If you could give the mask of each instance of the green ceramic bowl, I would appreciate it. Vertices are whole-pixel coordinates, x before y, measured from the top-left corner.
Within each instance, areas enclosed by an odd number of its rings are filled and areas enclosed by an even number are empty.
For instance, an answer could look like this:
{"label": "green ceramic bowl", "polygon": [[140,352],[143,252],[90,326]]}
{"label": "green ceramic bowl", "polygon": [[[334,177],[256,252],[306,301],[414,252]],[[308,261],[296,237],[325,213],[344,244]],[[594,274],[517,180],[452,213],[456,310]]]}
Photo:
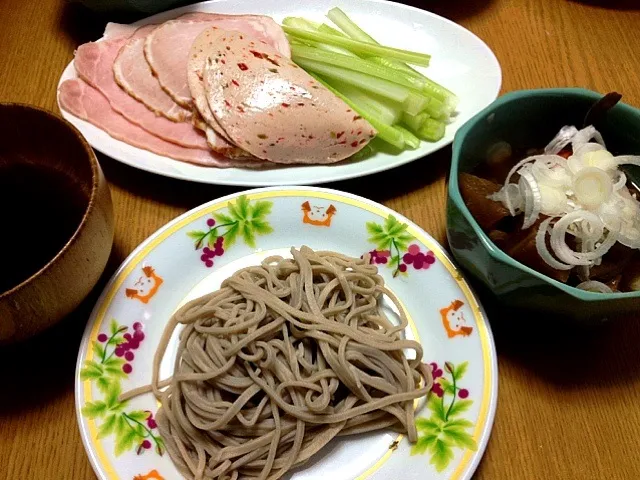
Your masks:
{"label": "green ceramic bowl", "polygon": [[[563,125],[581,126],[588,108],[603,95],[583,89],[567,88],[518,91],[504,95],[465,124],[456,134],[453,145],[453,155],[449,182],[447,212],[447,233],[451,249],[459,264],[475,277],[503,303],[509,306],[537,310],[584,322],[597,322],[612,316],[633,311],[640,312],[640,292],[606,294],[587,292],[563,284],[535,271],[508,256],[493,243],[476,222],[462,199],[458,184],[459,172],[471,172],[483,161],[488,148],[499,141],[506,141],[514,147],[538,148],[547,144]],[[596,127],[603,135],[608,149],[615,154],[640,154],[640,110],[624,104],[617,104]]]}

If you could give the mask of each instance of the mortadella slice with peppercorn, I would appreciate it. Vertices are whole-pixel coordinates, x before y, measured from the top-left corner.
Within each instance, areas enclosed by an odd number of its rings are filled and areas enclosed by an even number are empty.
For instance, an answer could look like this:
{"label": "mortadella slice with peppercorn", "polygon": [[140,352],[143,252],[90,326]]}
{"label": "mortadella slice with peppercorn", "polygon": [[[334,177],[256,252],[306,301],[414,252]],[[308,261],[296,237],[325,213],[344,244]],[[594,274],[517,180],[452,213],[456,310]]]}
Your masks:
{"label": "mortadella slice with peppercorn", "polygon": [[375,129],[346,104],[291,61],[266,43],[242,33],[216,29],[211,32],[211,49],[205,61],[203,78],[208,104],[217,122],[232,142],[256,157],[278,163],[291,164],[299,163],[318,164],[334,163],[349,157],[363,148],[376,134]]}
{"label": "mortadella slice with peppercorn", "polygon": [[203,121],[202,124],[195,123],[197,127],[205,131],[209,145],[213,150],[231,158],[238,157],[251,157],[248,153],[234,145],[226,133],[218,123],[208,105],[206,97],[203,79],[204,63],[212,48],[212,33],[219,29],[215,25],[204,31],[196,38],[191,47],[187,69],[187,79],[194,106]]}

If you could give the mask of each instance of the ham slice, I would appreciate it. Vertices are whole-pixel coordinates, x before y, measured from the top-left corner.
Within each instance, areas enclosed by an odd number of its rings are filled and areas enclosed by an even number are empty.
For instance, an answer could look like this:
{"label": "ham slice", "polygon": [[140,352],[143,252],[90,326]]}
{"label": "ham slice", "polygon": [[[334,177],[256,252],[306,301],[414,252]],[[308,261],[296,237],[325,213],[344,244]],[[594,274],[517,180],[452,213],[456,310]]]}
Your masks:
{"label": "ham slice", "polygon": [[340,99],[270,45],[238,32],[211,29],[210,40],[205,47],[208,51],[205,62],[204,85],[209,106],[218,123],[234,143],[256,157],[279,163],[327,164],[337,162],[349,157],[363,148],[376,134],[375,129]]}
{"label": "ham slice", "polygon": [[59,99],[61,107],[72,114],[91,123],[106,132],[115,139],[123,141],[133,146],[147,150],[160,155],[191,163],[210,167],[261,166],[267,162],[232,160],[219,156],[212,152],[206,150],[187,148],[165,141],[132,123],[111,108],[107,98],[96,89],[80,79],[74,79],[63,82],[59,88]]}
{"label": "ham slice", "polygon": [[203,80],[204,62],[211,48],[210,43],[211,34],[217,30],[216,26],[208,28],[198,36],[191,46],[189,56],[187,77],[191,96],[195,107],[200,116],[196,125],[206,132],[207,140],[211,148],[227,156],[247,156],[250,155],[243,150],[235,146],[218,123],[210,109],[207,100]]}
{"label": "ham slice", "polygon": [[[175,122],[191,120],[191,111],[186,109],[174,102],[172,98],[163,90],[154,75],[144,57],[144,44],[146,35],[133,35],[120,50],[113,64],[113,71],[117,84],[130,95],[147,106],[150,110]],[[147,29],[147,33],[154,30],[154,26]]]}
{"label": "ham slice", "polygon": [[289,44],[281,27],[270,18],[265,16],[248,15],[195,14],[164,23],[150,34],[146,38],[144,50],[146,58],[163,89],[173,98],[175,102],[185,107],[190,107],[192,103],[187,76],[187,67],[191,45],[198,36],[206,29],[211,26],[233,31],[237,31],[258,40],[262,40],[272,45],[279,50],[282,55],[289,57],[290,51]]}
{"label": "ham slice", "polygon": [[126,37],[130,37],[140,28],[134,25],[126,24],[121,24],[112,22],[108,22],[106,26],[103,35],[103,39],[126,36]]}
{"label": "ham slice", "polygon": [[122,36],[112,38],[99,42],[89,42],[78,47],[75,56],[74,64],[77,72],[80,77],[103,94],[108,100],[111,107],[127,119],[151,133],[165,140],[181,146],[207,150],[208,146],[205,137],[189,123],[185,122],[177,123],[157,115],[140,102],[129,95],[115,82],[113,71],[113,64],[120,50],[128,42],[128,37]]}

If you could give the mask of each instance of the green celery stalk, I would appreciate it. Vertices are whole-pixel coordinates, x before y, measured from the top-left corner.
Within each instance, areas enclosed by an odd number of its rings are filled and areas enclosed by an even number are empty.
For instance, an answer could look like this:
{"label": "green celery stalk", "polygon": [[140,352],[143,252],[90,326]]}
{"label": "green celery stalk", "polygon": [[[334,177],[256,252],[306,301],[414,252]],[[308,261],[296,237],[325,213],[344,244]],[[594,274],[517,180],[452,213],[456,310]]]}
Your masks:
{"label": "green celery stalk", "polygon": [[320,25],[319,23],[313,22],[304,18],[300,17],[287,17],[282,20],[283,25],[286,25],[291,27],[303,29],[311,31],[317,31]]}
{"label": "green celery stalk", "polygon": [[421,79],[408,75],[404,75],[394,69],[373,64],[363,59],[353,57],[337,53],[320,50],[316,48],[298,45],[292,45],[292,56],[293,60],[301,58],[316,61],[351,70],[390,81],[407,87],[422,91],[424,83]]}
{"label": "green celery stalk", "polygon": [[373,44],[379,44],[374,39],[365,32],[354,22],[338,7],[334,7],[327,12],[327,17],[332,21],[352,39]]}
{"label": "green celery stalk", "polygon": [[403,114],[401,105],[396,103],[390,102],[368,93],[348,84],[334,80],[331,82],[332,86],[356,103],[364,105],[377,114],[378,117],[385,123],[392,125],[398,122]]}
{"label": "green celery stalk", "polygon": [[400,131],[403,136],[406,146],[411,149],[415,149],[419,147],[420,143],[420,139],[411,132],[405,128],[400,125],[396,125],[393,127]]}
{"label": "green celery stalk", "polygon": [[336,29],[325,23],[323,23],[318,27],[318,31],[322,32],[339,36],[346,37],[346,35],[342,32]]}
{"label": "green celery stalk", "polygon": [[374,147],[369,143],[365,144],[363,148],[350,157],[349,158],[350,160],[357,161],[362,160],[366,158],[368,158],[376,153],[376,151]]}
{"label": "green celery stalk", "polygon": [[403,86],[375,77],[351,70],[293,56],[292,58],[296,64],[308,71],[314,72],[320,75],[344,82],[389,99],[404,104],[411,94],[411,90]]}
{"label": "green celery stalk", "polygon": [[412,131],[417,132],[423,124],[428,117],[429,119],[429,115],[423,112],[416,115],[412,115],[407,113],[408,112],[403,112],[402,118],[402,122]]}
{"label": "green celery stalk", "polygon": [[371,112],[366,108],[352,101],[332,86],[320,76],[311,74],[313,77],[322,84],[335,95],[340,98],[355,111],[370,123],[377,131],[377,137],[394,146],[400,149],[404,149],[405,146],[403,134],[395,128],[382,122]]}
{"label": "green celery stalk", "polygon": [[405,110],[408,114],[415,115],[422,112],[426,112],[429,116],[437,119],[448,120],[449,116],[449,112],[443,103],[435,98],[426,96],[412,91],[404,102]]}
{"label": "green celery stalk", "polygon": [[380,57],[369,57],[367,61],[378,65],[387,67],[421,79],[423,84],[421,89],[422,93],[431,96],[444,103],[449,113],[453,113],[457,107],[459,100],[455,94],[443,86],[423,75],[406,64]]}
{"label": "green celery stalk", "polygon": [[373,56],[381,56],[422,66],[429,66],[430,55],[426,54],[372,44],[355,40],[349,38],[317,31],[312,31],[301,28],[288,26],[285,24],[282,29],[287,33],[295,37],[329,44],[346,48],[354,53],[359,54]]}
{"label": "green celery stalk", "polygon": [[436,142],[443,138],[445,133],[445,123],[435,120],[431,118],[427,118],[424,122],[420,128],[417,132],[418,137],[431,142]]}
{"label": "green celery stalk", "polygon": [[344,48],[326,44],[309,40],[303,40],[287,35],[288,41],[291,46],[296,45],[300,45],[324,51],[344,55],[342,56],[347,56],[350,58],[359,58],[357,55],[348,50]]}
{"label": "green celery stalk", "polygon": [[[405,63],[382,57],[369,58],[374,62],[387,67],[392,68],[408,73],[416,75],[424,81],[425,85],[423,92],[444,102],[451,114],[456,109],[459,100],[454,93],[425,76]],[[379,45],[377,41],[363,30],[354,22],[339,7],[334,7],[328,12],[327,17],[331,20],[352,39],[372,44]]]}

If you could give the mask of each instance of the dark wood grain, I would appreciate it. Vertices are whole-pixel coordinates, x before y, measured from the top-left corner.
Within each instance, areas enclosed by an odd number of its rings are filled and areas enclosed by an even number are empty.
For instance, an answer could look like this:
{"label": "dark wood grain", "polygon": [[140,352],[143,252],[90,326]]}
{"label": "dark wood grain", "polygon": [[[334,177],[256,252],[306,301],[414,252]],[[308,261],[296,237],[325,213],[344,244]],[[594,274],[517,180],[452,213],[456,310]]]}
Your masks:
{"label": "dark wood grain", "polygon": [[[499,352],[500,400],[493,435],[476,479],[635,479],[640,475],[640,458],[636,451],[640,441],[640,323],[631,317],[591,331],[545,323],[540,319],[489,307]],[[640,106],[640,28],[640,4],[633,0],[470,0],[413,2],[415,6],[432,10],[469,28],[488,43],[503,65],[503,91],[538,87],[579,86],[604,92],[619,91],[626,102]],[[0,349],[0,369],[3,381],[0,390],[0,479],[95,479],[83,448],[76,425],[73,390],[73,375],[79,341],[96,293],[74,314],[51,331],[23,345]],[[77,44],[99,37],[106,20],[61,0],[1,0],[0,5],[0,101],[25,102],[55,110],[55,87]],[[113,255],[98,290],[118,265],[141,241],[175,216],[204,202],[238,189],[190,184],[143,173],[100,155],[101,162],[111,186],[116,216],[116,235]],[[451,150],[446,149],[436,155],[384,174],[329,185],[377,200],[402,213],[444,242],[445,179]]]}

